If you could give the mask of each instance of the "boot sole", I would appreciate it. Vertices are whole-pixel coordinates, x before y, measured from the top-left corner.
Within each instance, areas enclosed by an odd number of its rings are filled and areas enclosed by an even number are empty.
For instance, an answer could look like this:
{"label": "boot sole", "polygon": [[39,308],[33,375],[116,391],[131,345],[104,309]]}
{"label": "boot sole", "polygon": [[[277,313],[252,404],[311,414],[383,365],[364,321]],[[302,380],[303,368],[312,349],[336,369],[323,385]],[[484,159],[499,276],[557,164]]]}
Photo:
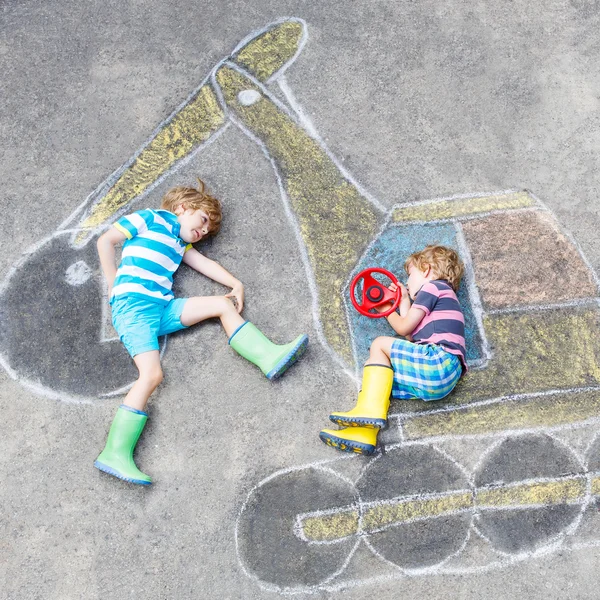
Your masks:
{"label": "boot sole", "polygon": [[97,469],[122,480],[132,483],[140,485],[151,485],[152,481],[138,480],[140,479],[129,478],[121,474],[117,471],[111,467],[97,461],[95,461],[94,465]]}
{"label": "boot sole", "polygon": [[308,336],[304,335],[292,350],[272,369],[266,374],[267,379],[274,380],[282,376],[304,353],[307,347],[308,341]]}
{"label": "boot sole", "polygon": [[332,422],[342,427],[355,427],[380,428],[385,428],[387,425],[387,419],[381,419],[362,417],[350,417],[347,421],[344,417],[331,415],[328,417]]}
{"label": "boot sole", "polygon": [[322,432],[318,435],[322,441],[329,446],[342,451],[355,453],[365,455],[372,455],[375,451],[376,447],[370,444],[366,444],[351,440],[348,440]]}

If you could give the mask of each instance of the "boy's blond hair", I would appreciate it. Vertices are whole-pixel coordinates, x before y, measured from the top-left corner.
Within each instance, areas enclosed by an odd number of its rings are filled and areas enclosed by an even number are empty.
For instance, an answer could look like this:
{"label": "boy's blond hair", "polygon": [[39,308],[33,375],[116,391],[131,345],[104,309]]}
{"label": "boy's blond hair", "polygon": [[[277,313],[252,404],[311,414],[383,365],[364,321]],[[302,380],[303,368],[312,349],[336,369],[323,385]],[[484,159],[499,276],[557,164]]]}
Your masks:
{"label": "boy's blond hair", "polygon": [[184,209],[202,210],[206,213],[209,219],[208,230],[208,235],[215,235],[219,231],[222,219],[222,211],[220,201],[205,191],[206,187],[204,183],[201,179],[197,178],[199,184],[199,188],[180,186],[175,187],[168,191],[166,195],[162,198],[161,208],[174,213],[179,205],[183,205]]}
{"label": "boy's blond hair", "polygon": [[437,278],[447,280],[455,292],[457,291],[464,273],[464,265],[462,261],[455,250],[441,245],[428,245],[422,251],[411,254],[405,262],[404,267],[407,274],[411,264],[421,271],[426,271],[429,266]]}

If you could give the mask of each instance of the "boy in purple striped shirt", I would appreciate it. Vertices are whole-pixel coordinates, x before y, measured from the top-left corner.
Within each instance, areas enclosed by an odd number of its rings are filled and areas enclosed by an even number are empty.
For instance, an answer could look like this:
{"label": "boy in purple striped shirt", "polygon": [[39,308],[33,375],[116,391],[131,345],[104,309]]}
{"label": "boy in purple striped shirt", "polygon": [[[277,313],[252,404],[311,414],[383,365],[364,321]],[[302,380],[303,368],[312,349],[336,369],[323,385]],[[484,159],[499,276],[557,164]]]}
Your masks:
{"label": "boy in purple striped shirt", "polygon": [[[456,295],[465,267],[454,249],[431,244],[423,250],[409,256],[404,266],[409,278],[406,285],[400,284],[402,295],[398,313],[394,312],[386,318],[396,333],[405,338],[382,336],[375,339],[370,348],[370,355],[364,367],[362,387],[355,408],[347,412],[333,412],[329,419],[344,428],[338,431],[327,429],[321,431],[320,436],[325,443],[342,450],[365,454],[374,452],[379,429],[387,424],[387,413],[391,395],[398,399],[438,400],[448,395],[466,370],[464,316]],[[379,308],[380,312],[390,309],[388,305]],[[390,287],[394,292],[397,288],[393,283]]]}

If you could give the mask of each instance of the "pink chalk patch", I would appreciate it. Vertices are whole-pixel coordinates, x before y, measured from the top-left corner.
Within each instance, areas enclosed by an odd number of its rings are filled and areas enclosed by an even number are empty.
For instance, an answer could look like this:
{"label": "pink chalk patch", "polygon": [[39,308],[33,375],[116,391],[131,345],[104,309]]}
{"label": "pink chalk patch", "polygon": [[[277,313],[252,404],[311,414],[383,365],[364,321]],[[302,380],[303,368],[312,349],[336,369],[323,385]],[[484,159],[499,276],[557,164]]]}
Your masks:
{"label": "pink chalk patch", "polygon": [[551,214],[541,211],[529,211],[507,214],[494,215],[463,223],[463,231],[471,253],[475,275],[475,282],[479,289],[483,304],[488,308],[505,308],[522,305],[552,304],[597,296],[597,291],[590,272],[577,249],[558,228]]}

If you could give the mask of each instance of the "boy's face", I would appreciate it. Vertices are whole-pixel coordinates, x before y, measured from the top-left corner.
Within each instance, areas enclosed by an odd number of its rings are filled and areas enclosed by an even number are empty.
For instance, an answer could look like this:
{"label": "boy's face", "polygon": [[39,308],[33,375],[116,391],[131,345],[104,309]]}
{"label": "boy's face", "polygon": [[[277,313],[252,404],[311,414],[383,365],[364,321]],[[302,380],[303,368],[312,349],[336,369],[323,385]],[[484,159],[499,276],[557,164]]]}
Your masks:
{"label": "boy's face", "polygon": [[432,272],[430,267],[427,267],[425,271],[422,271],[416,267],[412,262],[408,268],[408,274],[409,274],[406,286],[410,297],[414,300],[416,295],[423,285],[432,279]]}
{"label": "boy's face", "polygon": [[187,243],[196,243],[209,233],[209,219],[207,214],[203,210],[189,209],[185,209],[182,204],[175,210],[180,226],[180,230],[179,237]]}

